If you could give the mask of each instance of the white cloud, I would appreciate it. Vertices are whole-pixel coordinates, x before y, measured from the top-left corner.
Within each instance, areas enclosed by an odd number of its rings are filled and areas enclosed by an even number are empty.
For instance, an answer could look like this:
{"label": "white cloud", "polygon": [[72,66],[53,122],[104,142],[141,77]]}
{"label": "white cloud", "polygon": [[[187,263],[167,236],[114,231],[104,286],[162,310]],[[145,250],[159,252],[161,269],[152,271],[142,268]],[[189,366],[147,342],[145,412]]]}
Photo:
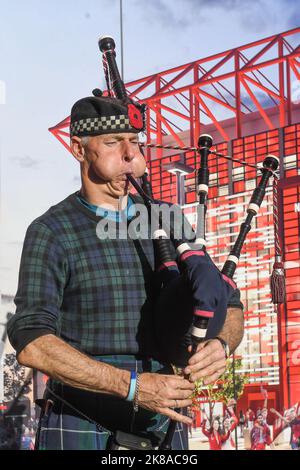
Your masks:
{"label": "white cloud", "polygon": [[23,168],[30,168],[35,167],[39,164],[38,160],[35,159],[27,155],[26,155],[22,157],[14,156],[16,157],[12,157],[12,161],[16,162],[19,165]]}

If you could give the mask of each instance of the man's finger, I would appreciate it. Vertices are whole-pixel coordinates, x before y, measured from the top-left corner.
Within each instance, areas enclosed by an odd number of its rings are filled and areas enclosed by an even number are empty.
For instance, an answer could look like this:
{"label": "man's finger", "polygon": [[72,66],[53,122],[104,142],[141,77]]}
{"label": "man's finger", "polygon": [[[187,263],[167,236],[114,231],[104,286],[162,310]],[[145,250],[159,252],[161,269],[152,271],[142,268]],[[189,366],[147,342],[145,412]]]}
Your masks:
{"label": "man's finger", "polygon": [[193,382],[200,379],[201,378],[206,378],[214,374],[221,369],[225,370],[226,366],[226,362],[222,358],[221,360],[213,362],[208,366],[204,368],[194,372],[191,374],[189,379]]}
{"label": "man's finger", "polygon": [[179,413],[172,409],[168,408],[163,408],[158,410],[160,413],[168,417],[173,420],[189,425],[191,425],[193,424],[193,420],[190,418]]}
{"label": "man's finger", "polygon": [[192,405],[192,400],[189,398],[186,398],[182,399],[171,399],[167,400],[164,402],[164,406],[167,408],[175,408],[179,409],[187,407]]}
{"label": "man's finger", "polygon": [[190,371],[187,373],[194,373],[200,370],[203,370],[208,367],[212,364],[217,362],[220,361],[224,361],[225,364],[225,356],[223,351],[215,351],[209,356],[207,356],[205,360],[201,361],[200,360],[196,362],[196,363],[192,365],[188,365],[186,369],[186,370]]}
{"label": "man's finger", "polygon": [[[191,398],[191,396],[194,390],[194,384],[192,384],[192,390],[174,390],[169,393],[167,399],[170,400],[190,400]],[[164,406],[171,406],[173,407],[175,405],[169,404]],[[184,405],[181,405],[182,408]],[[190,405],[185,405],[187,406],[189,406]]]}
{"label": "man's finger", "polygon": [[191,357],[189,361],[189,364],[192,364],[199,359],[196,358],[200,357],[201,359],[202,360],[209,355],[210,355],[213,349],[213,344],[212,346],[211,342],[207,341],[207,342],[200,343],[197,348],[196,353],[194,353]]}
{"label": "man's finger", "polygon": [[180,386],[177,386],[177,390],[194,391],[194,385],[188,380],[183,381],[185,382],[180,383]]}
{"label": "man's finger", "polygon": [[168,384],[167,393],[171,395],[173,398],[173,394],[178,394],[179,391],[183,391],[184,393],[188,392],[190,393],[194,391],[194,386],[190,381],[185,379],[184,381],[177,383],[179,382],[174,382],[170,381]]}
{"label": "man's finger", "polygon": [[216,382],[222,375],[225,371],[226,368],[224,367],[212,375],[209,376],[205,378],[204,383],[206,385]]}
{"label": "man's finger", "polygon": [[[202,342],[198,344],[196,351],[197,352],[201,351],[201,350],[206,346],[207,342]],[[192,345],[188,346],[188,350],[191,354],[192,350],[192,346],[190,346]]]}
{"label": "man's finger", "polygon": [[223,348],[219,341],[217,340],[213,341],[208,342],[205,347],[204,347],[199,351],[194,354],[190,359],[189,362],[189,366],[191,366],[199,362],[205,363],[203,362],[208,359],[207,358],[213,354],[218,355],[222,355],[220,356],[225,357],[225,353]]}
{"label": "man's finger", "polygon": [[192,374],[201,370],[205,369],[211,365],[219,361],[223,361],[225,365],[226,358],[223,349],[220,350],[214,351],[202,361],[198,360],[195,364],[191,365],[189,365],[186,367],[184,372],[187,374]]}
{"label": "man's finger", "polygon": [[180,390],[193,390],[193,386],[190,382],[190,381],[185,378],[181,376],[171,375],[162,375],[161,377],[165,379],[163,385],[168,387],[169,389]]}

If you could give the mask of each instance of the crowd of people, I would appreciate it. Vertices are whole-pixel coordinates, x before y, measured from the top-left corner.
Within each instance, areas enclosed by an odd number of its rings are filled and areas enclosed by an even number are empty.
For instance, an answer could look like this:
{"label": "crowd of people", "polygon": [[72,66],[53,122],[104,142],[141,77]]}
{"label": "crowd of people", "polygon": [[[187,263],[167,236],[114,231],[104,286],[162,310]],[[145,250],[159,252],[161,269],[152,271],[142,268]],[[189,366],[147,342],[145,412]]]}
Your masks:
{"label": "crowd of people", "polygon": [[[213,416],[209,419],[203,407],[201,411],[202,416],[201,427],[202,432],[208,439],[210,450],[236,450],[236,440],[234,434],[235,429],[239,426],[239,438],[245,438],[245,430],[247,430],[250,438],[251,450],[266,450],[266,448],[275,449],[274,441],[285,429],[290,428],[290,446],[292,450],[300,450],[300,403],[295,404],[293,407],[285,410],[281,413],[273,408],[268,409],[267,403],[268,397],[266,390],[262,389],[264,397],[264,402],[263,407],[253,410],[249,407],[246,411],[240,410],[237,417],[234,410],[236,402],[232,399],[225,408],[224,416]],[[270,413],[276,416],[274,423],[272,433],[268,420]]]}
{"label": "crowd of people", "polygon": [[22,417],[16,419],[9,416],[0,415],[0,450],[34,450],[35,439],[35,435],[37,428],[37,420],[30,418],[23,421]]}

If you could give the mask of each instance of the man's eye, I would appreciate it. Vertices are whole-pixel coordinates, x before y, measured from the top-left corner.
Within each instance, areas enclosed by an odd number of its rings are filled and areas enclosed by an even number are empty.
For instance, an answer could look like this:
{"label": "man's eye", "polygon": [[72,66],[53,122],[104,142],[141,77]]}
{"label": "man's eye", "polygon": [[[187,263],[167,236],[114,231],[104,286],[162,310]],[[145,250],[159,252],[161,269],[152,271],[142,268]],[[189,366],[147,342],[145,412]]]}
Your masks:
{"label": "man's eye", "polygon": [[108,144],[106,145],[112,145],[117,143],[117,141],[109,141],[104,143]]}

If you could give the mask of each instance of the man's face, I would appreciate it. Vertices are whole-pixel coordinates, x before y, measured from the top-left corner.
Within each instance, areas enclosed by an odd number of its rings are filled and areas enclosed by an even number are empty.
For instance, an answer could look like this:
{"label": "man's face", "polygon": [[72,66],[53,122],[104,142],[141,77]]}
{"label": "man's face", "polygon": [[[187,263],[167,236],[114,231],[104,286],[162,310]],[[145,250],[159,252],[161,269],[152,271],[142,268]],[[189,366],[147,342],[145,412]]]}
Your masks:
{"label": "man's face", "polygon": [[262,414],[261,416],[260,414],[257,419],[259,425],[263,425],[263,420],[264,422],[263,418]]}
{"label": "man's face", "polygon": [[131,174],[135,177],[141,177],[144,173],[146,167],[145,160],[140,151],[138,143],[138,135],[134,133],[120,133],[116,134],[108,134],[96,136],[90,136],[84,148],[84,168],[90,180],[97,184],[105,184],[107,192],[116,197],[123,196],[129,192],[130,186],[126,177],[127,172]]}

